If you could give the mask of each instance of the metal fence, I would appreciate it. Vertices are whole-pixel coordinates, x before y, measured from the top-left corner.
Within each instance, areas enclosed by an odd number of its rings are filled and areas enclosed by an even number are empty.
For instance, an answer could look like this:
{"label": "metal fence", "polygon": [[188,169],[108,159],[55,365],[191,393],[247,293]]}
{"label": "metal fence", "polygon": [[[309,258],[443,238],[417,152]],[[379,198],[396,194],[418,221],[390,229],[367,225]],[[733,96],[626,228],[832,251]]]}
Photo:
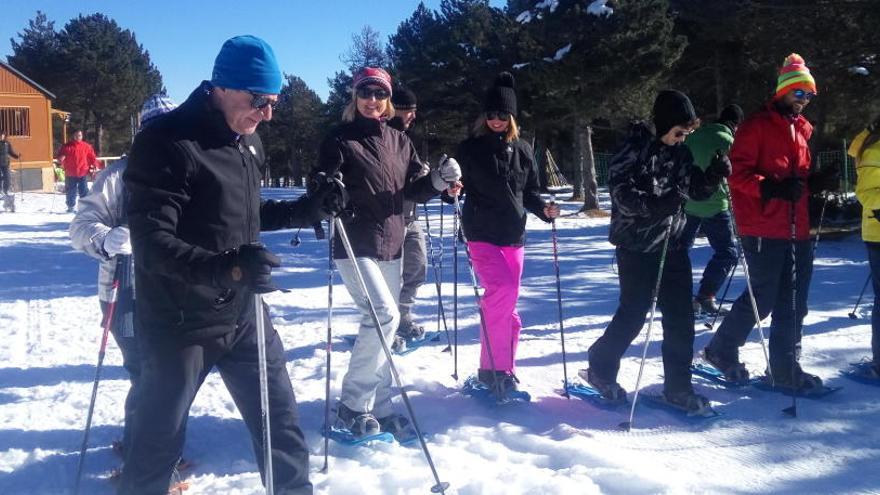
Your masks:
{"label": "metal fence", "polygon": [[[817,166],[821,169],[827,166],[836,165],[840,167],[841,175],[841,192],[853,192],[855,188],[856,178],[856,172],[854,160],[846,153],[845,142],[844,147],[838,150],[824,151],[818,153],[817,160]],[[599,186],[606,186],[608,178],[608,165],[613,155],[612,153],[600,153],[594,153],[595,164],[596,168],[597,180]]]}

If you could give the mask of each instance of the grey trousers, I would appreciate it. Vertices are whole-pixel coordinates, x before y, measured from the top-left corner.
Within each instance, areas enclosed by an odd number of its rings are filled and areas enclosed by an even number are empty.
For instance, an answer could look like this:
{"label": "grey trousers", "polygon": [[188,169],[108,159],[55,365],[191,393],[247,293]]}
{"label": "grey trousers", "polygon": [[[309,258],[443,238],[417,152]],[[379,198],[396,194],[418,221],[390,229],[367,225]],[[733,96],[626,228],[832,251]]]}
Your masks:
{"label": "grey trousers", "polygon": [[413,308],[418,288],[425,282],[427,271],[427,261],[424,236],[417,220],[407,224],[403,250],[403,261],[402,284],[400,291],[398,307],[400,314],[400,328],[409,328],[413,322]]}
{"label": "grey trousers", "polygon": [[[335,263],[345,285],[361,314],[359,333],[352,351],[348,370],[343,379],[341,394],[341,402],[353,411],[364,412],[371,412],[377,417],[385,417],[393,412],[391,399],[393,395],[390,367],[382,348],[366,300],[357,280],[353,262],[348,259],[336,259]],[[397,306],[401,280],[401,259],[389,261],[379,261],[373,258],[358,257],[357,261],[379,320],[385,340],[390,346],[397,328],[400,317]]]}

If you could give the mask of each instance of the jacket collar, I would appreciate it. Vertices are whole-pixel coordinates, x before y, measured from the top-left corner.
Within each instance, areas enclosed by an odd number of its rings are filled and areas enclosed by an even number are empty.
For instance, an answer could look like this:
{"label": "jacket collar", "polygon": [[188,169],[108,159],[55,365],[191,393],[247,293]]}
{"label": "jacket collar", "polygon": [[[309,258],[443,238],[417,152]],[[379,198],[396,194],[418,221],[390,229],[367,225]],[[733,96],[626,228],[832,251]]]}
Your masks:
{"label": "jacket collar", "polygon": [[370,119],[362,116],[359,112],[356,112],[355,120],[352,122],[356,127],[367,135],[376,136],[381,136],[386,128],[387,124],[385,120]]}
{"label": "jacket collar", "polygon": [[209,139],[228,144],[236,143],[240,136],[229,127],[222,112],[212,104],[210,96],[213,87],[209,81],[203,81],[190,95],[182,105],[182,111],[190,115],[195,121],[200,131]]}

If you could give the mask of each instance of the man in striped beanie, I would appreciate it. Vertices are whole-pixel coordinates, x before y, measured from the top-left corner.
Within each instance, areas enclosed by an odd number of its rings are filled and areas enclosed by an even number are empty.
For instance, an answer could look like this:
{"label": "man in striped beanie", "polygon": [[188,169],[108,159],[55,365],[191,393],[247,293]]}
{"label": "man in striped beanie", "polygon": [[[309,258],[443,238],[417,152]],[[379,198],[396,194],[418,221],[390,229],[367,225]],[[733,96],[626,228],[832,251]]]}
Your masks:
{"label": "man in striped beanie", "polygon": [[[821,378],[802,370],[799,361],[803,320],[807,312],[807,298],[813,265],[808,204],[808,195],[835,189],[840,171],[833,166],[811,173],[811,155],[808,143],[814,128],[801,113],[818,91],[815,81],[801,56],[793,53],[787,57],[779,73],[776,91],[764,108],[749,116],[739,127],[729,154],[733,169],[729,181],[732,205],[743,252],[748,263],[757,311],[761,320],[771,314],[769,346],[769,369],[765,379],[777,388],[806,395],[820,393],[824,390]],[[749,293],[746,289],[738,298],[704,352],[705,360],[720,370],[730,382],[748,383],[749,374],[739,357],[739,348],[743,346],[756,321]],[[795,311],[791,299],[796,296]]]}

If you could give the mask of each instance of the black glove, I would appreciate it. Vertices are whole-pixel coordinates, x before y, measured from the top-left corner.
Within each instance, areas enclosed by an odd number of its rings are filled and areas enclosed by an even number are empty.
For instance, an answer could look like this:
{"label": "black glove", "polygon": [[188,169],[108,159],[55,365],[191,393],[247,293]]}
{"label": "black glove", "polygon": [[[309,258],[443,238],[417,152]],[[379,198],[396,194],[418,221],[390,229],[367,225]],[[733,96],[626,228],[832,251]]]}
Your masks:
{"label": "black glove", "polygon": [[247,288],[257,293],[265,293],[277,290],[272,283],[271,278],[272,268],[281,266],[280,259],[260,244],[247,244],[235,249],[225,251],[215,256],[212,260],[214,285],[229,289],[238,289]]}
{"label": "black glove", "polygon": [[687,197],[677,189],[672,192],[665,194],[667,195],[656,197],[650,197],[647,202],[648,209],[653,217],[666,217],[677,214]]}
{"label": "black glove", "polygon": [[833,191],[838,189],[840,181],[840,170],[838,166],[834,164],[812,173],[808,176],[808,182],[809,192],[812,193],[823,191]]}
{"label": "black glove", "polygon": [[342,175],[338,173],[331,177],[322,172],[318,172],[313,179],[309,195],[308,215],[313,224],[336,216],[344,210],[348,203],[349,197],[344,185],[341,180]]}
{"label": "black glove", "polygon": [[880,209],[876,209],[872,210],[874,216],[872,217],[879,222],[880,222]]}
{"label": "black glove", "polygon": [[760,184],[760,189],[762,200],[766,202],[771,199],[779,199],[796,202],[800,199],[804,191],[804,179],[790,177],[779,181],[769,178],[765,178]]}
{"label": "black glove", "polygon": [[725,178],[730,176],[732,172],[732,165],[727,155],[721,151],[719,149],[714,156],[709,166],[706,170],[706,172],[712,179],[720,181],[721,178]]}

